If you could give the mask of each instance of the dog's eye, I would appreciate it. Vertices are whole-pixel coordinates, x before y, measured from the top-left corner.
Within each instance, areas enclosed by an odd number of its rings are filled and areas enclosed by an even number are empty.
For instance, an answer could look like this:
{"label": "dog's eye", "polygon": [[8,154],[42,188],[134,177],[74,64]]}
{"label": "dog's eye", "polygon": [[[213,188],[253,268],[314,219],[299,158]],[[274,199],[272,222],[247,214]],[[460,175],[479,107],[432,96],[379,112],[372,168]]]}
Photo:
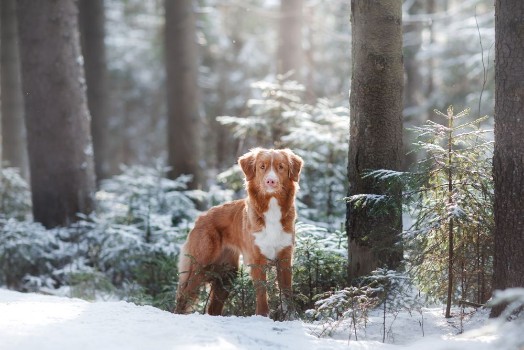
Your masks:
{"label": "dog's eye", "polygon": [[265,164],[261,164],[260,167],[260,169],[264,170],[265,168]]}
{"label": "dog's eye", "polygon": [[280,170],[284,170],[284,165],[283,164],[279,164],[278,169]]}

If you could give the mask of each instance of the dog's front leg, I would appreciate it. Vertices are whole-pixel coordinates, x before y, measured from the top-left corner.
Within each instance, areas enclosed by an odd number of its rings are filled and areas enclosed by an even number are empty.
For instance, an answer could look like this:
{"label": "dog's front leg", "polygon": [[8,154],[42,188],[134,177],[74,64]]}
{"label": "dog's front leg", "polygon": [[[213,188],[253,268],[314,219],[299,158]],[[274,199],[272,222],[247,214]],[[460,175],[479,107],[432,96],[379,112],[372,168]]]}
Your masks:
{"label": "dog's front leg", "polygon": [[269,315],[269,309],[267,295],[267,289],[266,272],[268,267],[267,264],[267,260],[262,256],[256,260],[250,265],[251,271],[251,277],[255,288],[256,296],[256,315],[267,316]]}
{"label": "dog's front leg", "polygon": [[292,247],[287,247],[279,253],[276,261],[277,279],[280,291],[280,307],[279,307],[281,315],[276,314],[276,319],[284,320],[285,319],[293,319],[294,317],[293,297],[292,284],[292,268],[291,264],[292,260]]}

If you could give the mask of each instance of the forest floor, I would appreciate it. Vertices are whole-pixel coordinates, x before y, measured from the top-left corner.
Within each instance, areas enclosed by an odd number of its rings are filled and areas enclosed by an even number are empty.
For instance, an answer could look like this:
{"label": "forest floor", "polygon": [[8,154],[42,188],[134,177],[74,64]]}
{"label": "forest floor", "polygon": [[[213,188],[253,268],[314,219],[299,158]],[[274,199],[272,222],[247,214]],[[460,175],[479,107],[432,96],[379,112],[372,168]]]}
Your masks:
{"label": "forest floor", "polygon": [[[341,324],[327,336],[317,337],[321,332],[327,333],[326,325],[306,323],[302,321],[275,322],[265,317],[214,317],[206,315],[176,315],[148,306],[140,306],[126,302],[88,302],[83,300],[36,294],[26,294],[0,289],[0,349],[18,350],[73,349],[111,349],[221,349],[297,349],[301,350],[320,349],[354,349],[358,350],[407,349],[422,349],[426,350],[443,349],[472,350],[495,349],[499,350],[514,349],[523,350],[522,331],[517,325],[488,320],[486,309],[470,314],[461,321],[458,315],[449,320],[444,318],[442,307],[422,309],[422,314],[399,313],[395,318],[386,319],[386,343],[382,343],[383,319],[379,310],[374,311],[365,327],[357,331],[357,339],[348,324]],[[461,329],[466,331],[458,336]]]}

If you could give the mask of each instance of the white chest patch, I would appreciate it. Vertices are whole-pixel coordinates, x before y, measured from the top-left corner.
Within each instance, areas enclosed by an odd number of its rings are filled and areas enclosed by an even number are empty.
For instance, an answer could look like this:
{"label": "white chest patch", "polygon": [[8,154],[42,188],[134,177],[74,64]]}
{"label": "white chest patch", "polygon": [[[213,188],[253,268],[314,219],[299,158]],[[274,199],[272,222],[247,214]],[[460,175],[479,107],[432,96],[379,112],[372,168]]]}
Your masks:
{"label": "white chest patch", "polygon": [[272,260],[276,258],[277,254],[285,247],[292,245],[292,235],[283,231],[282,225],[280,221],[282,216],[280,206],[275,198],[271,198],[269,204],[269,210],[264,214],[265,220],[265,227],[260,231],[253,233],[255,237],[255,243],[259,248],[265,257]]}

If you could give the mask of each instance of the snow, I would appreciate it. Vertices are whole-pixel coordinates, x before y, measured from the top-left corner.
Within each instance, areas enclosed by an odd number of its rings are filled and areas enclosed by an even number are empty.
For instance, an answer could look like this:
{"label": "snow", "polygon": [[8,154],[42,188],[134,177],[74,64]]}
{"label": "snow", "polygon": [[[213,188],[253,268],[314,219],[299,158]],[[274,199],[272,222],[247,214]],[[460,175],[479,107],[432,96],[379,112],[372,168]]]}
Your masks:
{"label": "snow", "polygon": [[[332,350],[352,348],[357,350],[408,349],[436,349],[485,350],[522,349],[522,342],[518,343],[521,331],[516,323],[502,325],[496,321],[482,327],[487,315],[480,313],[470,324],[474,329],[459,336],[453,335],[453,329],[443,317],[439,308],[425,310],[424,324],[426,336],[422,338],[422,332],[417,320],[406,315],[398,315],[392,328],[396,331],[395,345],[382,343],[372,337],[368,340],[349,340],[347,331],[344,338],[337,339],[337,334],[332,338],[316,338],[314,326],[300,321],[275,322],[261,316],[245,317],[217,317],[196,314],[188,315],[177,315],[148,306],[140,306],[126,302],[89,302],[77,299],[35,294],[26,294],[0,289],[0,350],[54,349],[98,349],[218,349],[222,350],[235,349],[313,349]],[[367,333],[373,332],[373,322],[377,327],[378,321],[372,318]]]}

